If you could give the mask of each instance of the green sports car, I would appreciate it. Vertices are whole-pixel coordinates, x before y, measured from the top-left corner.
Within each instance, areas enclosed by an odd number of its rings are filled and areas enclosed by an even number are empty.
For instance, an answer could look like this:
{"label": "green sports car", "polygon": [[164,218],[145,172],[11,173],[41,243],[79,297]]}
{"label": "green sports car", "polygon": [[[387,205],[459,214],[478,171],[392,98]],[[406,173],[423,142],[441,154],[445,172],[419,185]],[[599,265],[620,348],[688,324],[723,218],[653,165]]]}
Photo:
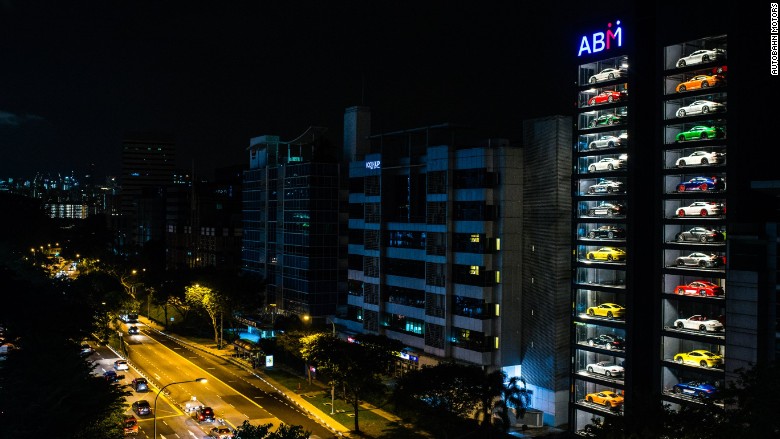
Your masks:
{"label": "green sports car", "polygon": [[721,138],[725,137],[725,132],[721,127],[713,126],[695,126],[690,129],[682,132],[676,135],[675,140],[676,142],[680,142],[692,140],[703,140]]}

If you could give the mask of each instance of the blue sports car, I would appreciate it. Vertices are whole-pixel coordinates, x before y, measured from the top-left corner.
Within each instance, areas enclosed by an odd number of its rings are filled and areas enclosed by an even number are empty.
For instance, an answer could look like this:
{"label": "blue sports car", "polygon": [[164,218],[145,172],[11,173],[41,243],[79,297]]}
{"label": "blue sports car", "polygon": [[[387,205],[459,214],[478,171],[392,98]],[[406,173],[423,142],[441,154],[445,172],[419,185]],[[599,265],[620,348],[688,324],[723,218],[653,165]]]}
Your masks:
{"label": "blue sports car", "polygon": [[700,191],[704,192],[709,191],[721,191],[725,189],[725,184],[723,180],[717,176],[709,177],[711,178],[699,176],[693,178],[688,181],[679,183],[677,186],[677,192],[696,191]]}
{"label": "blue sports car", "polygon": [[679,394],[697,397],[700,398],[710,398],[716,395],[718,390],[714,385],[706,382],[698,381],[691,381],[687,382],[682,382],[674,385],[672,389],[675,394]]}

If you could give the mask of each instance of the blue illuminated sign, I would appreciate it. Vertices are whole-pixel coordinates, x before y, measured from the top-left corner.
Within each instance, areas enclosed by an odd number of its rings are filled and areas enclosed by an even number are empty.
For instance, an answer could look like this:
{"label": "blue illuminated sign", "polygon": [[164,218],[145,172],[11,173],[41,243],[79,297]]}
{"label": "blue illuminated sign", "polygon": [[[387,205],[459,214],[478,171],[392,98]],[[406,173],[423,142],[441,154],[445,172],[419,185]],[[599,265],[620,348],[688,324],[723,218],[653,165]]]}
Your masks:
{"label": "blue illuminated sign", "polygon": [[606,32],[597,32],[590,35],[585,35],[581,37],[578,53],[578,57],[584,54],[588,55],[605,51],[615,47],[622,47],[622,29],[620,26],[620,20],[616,20],[613,30],[613,23],[608,23]]}

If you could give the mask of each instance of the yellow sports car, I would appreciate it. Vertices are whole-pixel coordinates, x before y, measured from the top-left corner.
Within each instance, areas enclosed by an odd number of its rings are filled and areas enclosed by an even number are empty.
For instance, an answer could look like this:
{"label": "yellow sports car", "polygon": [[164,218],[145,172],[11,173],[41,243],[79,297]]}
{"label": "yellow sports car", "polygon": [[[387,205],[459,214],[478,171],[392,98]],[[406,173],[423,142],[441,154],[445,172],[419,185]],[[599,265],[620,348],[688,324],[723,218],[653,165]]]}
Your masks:
{"label": "yellow sports car", "polygon": [[594,393],[587,394],[585,398],[587,402],[607,406],[605,407],[616,408],[623,404],[624,398],[614,392],[606,390],[602,390],[602,391]]}
{"label": "yellow sports car", "polygon": [[674,356],[674,361],[680,364],[690,364],[698,366],[710,368],[723,365],[723,356],[704,350],[695,350],[687,353],[679,353]]}
{"label": "yellow sports car", "polygon": [[625,308],[619,304],[611,303],[604,303],[597,306],[587,308],[586,312],[588,316],[599,316],[611,318],[620,318],[624,316],[625,312]]}
{"label": "yellow sports car", "polygon": [[682,92],[694,90],[702,88],[725,85],[725,78],[720,75],[698,75],[686,81],[679,83],[676,87],[676,92]]}
{"label": "yellow sports car", "polygon": [[623,249],[612,247],[602,247],[597,250],[588,252],[585,257],[589,260],[619,261],[626,261],[626,253]]}

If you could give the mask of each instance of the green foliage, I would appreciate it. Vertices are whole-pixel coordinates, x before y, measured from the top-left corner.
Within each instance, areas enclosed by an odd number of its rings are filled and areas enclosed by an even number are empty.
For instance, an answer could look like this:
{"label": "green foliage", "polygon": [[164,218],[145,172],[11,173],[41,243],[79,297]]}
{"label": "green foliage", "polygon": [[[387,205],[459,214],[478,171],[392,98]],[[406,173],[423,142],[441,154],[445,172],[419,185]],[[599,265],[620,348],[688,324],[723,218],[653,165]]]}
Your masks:
{"label": "green foliage", "polygon": [[272,431],[272,424],[267,424],[254,426],[245,420],[236,430],[235,439],[309,439],[311,432],[305,430],[299,425],[291,426],[281,423],[276,431]]}

